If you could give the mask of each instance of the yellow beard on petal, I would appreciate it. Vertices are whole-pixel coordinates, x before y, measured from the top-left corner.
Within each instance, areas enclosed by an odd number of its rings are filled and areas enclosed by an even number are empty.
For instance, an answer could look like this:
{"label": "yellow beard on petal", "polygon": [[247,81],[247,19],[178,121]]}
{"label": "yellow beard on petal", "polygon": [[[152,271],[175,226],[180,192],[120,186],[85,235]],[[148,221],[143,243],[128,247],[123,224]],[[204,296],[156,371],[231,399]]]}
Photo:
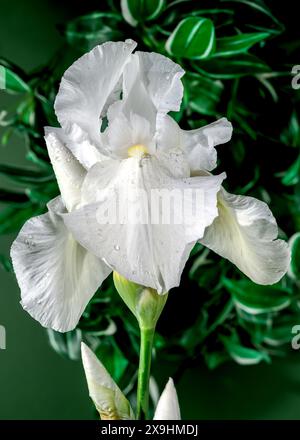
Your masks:
{"label": "yellow beard on petal", "polygon": [[148,154],[148,150],[144,145],[140,144],[136,144],[129,148],[128,149],[128,156],[131,157],[140,157]]}

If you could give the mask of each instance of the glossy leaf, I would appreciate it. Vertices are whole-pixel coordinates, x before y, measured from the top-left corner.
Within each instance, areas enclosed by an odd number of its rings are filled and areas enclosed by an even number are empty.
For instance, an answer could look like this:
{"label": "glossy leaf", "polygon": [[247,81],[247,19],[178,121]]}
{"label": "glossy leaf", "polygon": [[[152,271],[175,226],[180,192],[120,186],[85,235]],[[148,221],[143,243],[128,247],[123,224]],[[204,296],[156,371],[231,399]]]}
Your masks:
{"label": "glossy leaf", "polygon": [[0,211],[0,234],[6,234],[11,233],[17,231],[22,227],[26,220],[33,216],[41,214],[45,210],[43,207],[36,205],[31,205],[24,207],[6,207]]}
{"label": "glossy leaf", "polygon": [[8,67],[0,63],[0,66],[2,66],[2,70],[4,78],[4,89],[9,92],[14,93],[23,93],[30,92],[30,86],[16,73]]}
{"label": "glossy leaf", "polygon": [[258,33],[245,33],[227,37],[219,38],[216,41],[216,50],[214,56],[228,56],[235,55],[241,53],[246,52],[254,45],[264,40],[269,37],[269,34],[264,32]]}
{"label": "glossy leaf", "polygon": [[265,352],[256,350],[256,349],[244,346],[237,341],[234,338],[222,336],[221,339],[225,346],[228,353],[234,361],[241,365],[254,365],[259,363],[263,361],[270,362],[270,356]]}
{"label": "glossy leaf", "polygon": [[121,20],[119,15],[112,13],[95,12],[77,18],[67,24],[64,33],[69,44],[83,51],[88,51],[97,45],[107,41],[114,41],[124,38],[118,28]]}
{"label": "glossy leaf", "polygon": [[116,343],[112,338],[108,338],[107,342],[104,342],[100,344],[95,353],[96,354],[112,376],[117,381],[119,381],[124,373],[129,363],[127,359]]}
{"label": "glossy leaf", "polygon": [[289,306],[291,299],[290,290],[282,287],[280,285],[266,286],[257,285],[250,281],[244,280],[237,281],[224,278],[223,281],[225,287],[232,296],[236,306],[244,310],[249,313],[255,314],[281,310]]}
{"label": "glossy leaf", "polygon": [[295,279],[300,281],[300,232],[298,232],[291,237],[289,241],[289,245],[291,250],[291,261],[289,271],[290,276]]}
{"label": "glossy leaf", "polygon": [[4,176],[16,182],[22,183],[33,184],[37,184],[43,182],[48,182],[53,179],[53,173],[47,173],[39,171],[16,167],[8,165],[0,164],[0,175]]}
{"label": "glossy leaf", "polygon": [[250,22],[249,27],[255,29],[266,30],[275,34],[281,33],[284,29],[282,24],[275,16],[272,12],[270,8],[262,1],[258,0],[223,0],[225,6],[231,6],[234,10],[238,7],[244,16],[251,18],[256,18],[256,22]]}
{"label": "glossy leaf", "polygon": [[218,80],[211,80],[210,78],[200,77],[199,79],[187,77],[184,83],[185,84],[185,88],[188,92],[188,96],[187,103],[188,107],[193,111],[198,113],[201,115],[216,115],[217,111],[217,107],[220,101],[224,88],[223,84]]}
{"label": "glossy leaf", "polygon": [[121,6],[123,17],[130,25],[135,26],[140,22],[153,20],[158,17],[163,10],[166,4],[166,0],[121,0]]}
{"label": "glossy leaf", "polygon": [[19,192],[7,189],[1,189],[0,187],[0,198],[1,202],[15,206],[21,206],[28,205],[29,200],[26,194]]}
{"label": "glossy leaf", "polygon": [[81,358],[80,351],[80,346],[82,339],[82,334],[81,330],[77,329],[64,333],[57,332],[51,329],[47,329],[48,336],[50,345],[57,353],[66,358],[73,360],[78,360]]}
{"label": "glossy leaf", "polygon": [[0,255],[0,267],[1,267],[7,272],[13,272],[13,269],[11,261],[9,258],[1,254]]}
{"label": "glossy leaf", "polygon": [[300,154],[297,159],[294,162],[283,174],[282,180],[282,184],[287,186],[296,185],[300,180]]}
{"label": "glossy leaf", "polygon": [[178,24],[166,43],[166,50],[172,55],[179,57],[191,59],[204,59],[211,55],[215,49],[215,30],[212,20],[201,17],[187,17]]}
{"label": "glossy leaf", "polygon": [[195,70],[206,76],[218,79],[233,79],[242,77],[247,76],[252,76],[261,73],[269,72],[270,68],[264,61],[253,55],[247,54],[242,54],[237,57],[227,58],[221,62],[218,58],[213,58],[209,60],[205,60],[197,62],[193,62],[192,64]]}

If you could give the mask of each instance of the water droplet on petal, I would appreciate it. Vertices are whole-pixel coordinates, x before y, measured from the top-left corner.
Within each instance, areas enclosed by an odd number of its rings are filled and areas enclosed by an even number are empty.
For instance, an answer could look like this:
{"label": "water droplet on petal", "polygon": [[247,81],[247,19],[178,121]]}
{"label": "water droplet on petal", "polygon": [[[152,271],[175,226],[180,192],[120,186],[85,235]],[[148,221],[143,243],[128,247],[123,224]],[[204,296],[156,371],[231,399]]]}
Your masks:
{"label": "water droplet on petal", "polygon": [[114,244],[114,249],[115,251],[119,251],[120,250],[120,246],[116,244],[115,246]]}

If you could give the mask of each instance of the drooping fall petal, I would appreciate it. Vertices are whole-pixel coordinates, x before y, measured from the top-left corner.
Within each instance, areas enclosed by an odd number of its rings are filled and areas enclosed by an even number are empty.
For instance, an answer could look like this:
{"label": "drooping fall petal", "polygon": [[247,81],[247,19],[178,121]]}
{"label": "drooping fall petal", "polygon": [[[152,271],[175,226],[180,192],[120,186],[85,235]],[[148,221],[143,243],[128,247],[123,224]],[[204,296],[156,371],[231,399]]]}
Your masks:
{"label": "drooping fall petal", "polygon": [[[216,196],[225,175],[187,178],[174,178],[168,169],[154,156],[133,157],[122,161],[108,161],[97,164],[89,170],[83,186],[82,195],[85,205],[69,214],[65,214],[65,223],[81,244],[108,264],[111,268],[130,280],[142,285],[152,287],[162,294],[180,283],[181,274],[190,251],[196,241],[203,236],[205,228],[213,221],[217,214]],[[163,197],[163,214],[157,203]],[[120,209],[127,217],[120,216]]]}
{"label": "drooping fall petal", "polygon": [[111,271],[104,263],[84,249],[79,243],[75,241],[72,235],[65,226],[60,214],[65,209],[59,197],[48,205],[49,212],[45,214],[31,219],[26,222],[12,246],[11,255],[14,269],[21,291],[21,304],[27,312],[44,326],[62,332],[72,330],[77,324],[87,304],[103,281]]}
{"label": "drooping fall petal", "polygon": [[233,263],[253,281],[261,285],[273,284],[280,280],[287,270],[290,259],[290,254],[287,243],[282,240],[277,239],[278,231],[276,221],[267,205],[264,203],[252,197],[241,196],[230,194],[223,189],[218,196],[218,204],[219,216],[214,220],[213,224],[206,229],[204,237],[200,242]]}

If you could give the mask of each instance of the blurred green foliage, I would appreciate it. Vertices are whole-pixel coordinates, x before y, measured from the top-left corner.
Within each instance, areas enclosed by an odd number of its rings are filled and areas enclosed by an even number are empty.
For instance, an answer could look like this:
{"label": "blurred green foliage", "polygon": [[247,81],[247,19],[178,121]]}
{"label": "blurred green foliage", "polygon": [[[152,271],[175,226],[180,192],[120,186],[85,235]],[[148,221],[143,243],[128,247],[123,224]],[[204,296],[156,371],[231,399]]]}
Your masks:
{"label": "blurred green foliage", "polygon": [[[1,140],[4,146],[9,144],[11,134],[16,132],[24,139],[27,160],[32,164],[27,169],[0,164],[0,174],[15,185],[13,191],[0,187],[0,199],[4,206],[0,213],[0,234],[16,232],[27,219],[44,212],[47,201],[59,194],[43,138],[43,126],[57,125],[53,104],[61,76],[67,66],[81,54],[104,41],[132,38],[139,43],[139,50],[154,51],[169,56],[187,71],[183,79],[185,91],[181,111],[172,115],[186,129],[196,128],[225,115],[233,122],[234,134],[231,143],[219,147],[220,170],[227,170],[230,191],[255,196],[269,203],[281,227],[280,234],[283,239],[291,238],[293,259],[289,275],[275,286],[257,286],[247,279],[231,264],[199,245],[195,247],[183,274],[181,286],[171,292],[164,312],[160,320],[155,341],[155,353],[160,362],[164,359],[175,360],[179,368],[173,374],[177,379],[187,367],[204,359],[211,370],[230,358],[244,366],[269,361],[272,357],[289,351],[292,325],[299,324],[300,248],[300,159],[299,92],[291,88],[291,68],[297,61],[296,54],[300,47],[287,14],[278,19],[278,13],[259,0],[221,0],[196,2],[191,0],[159,1],[126,0],[121,2],[110,0],[100,6],[98,11],[79,17],[58,28],[67,42],[48,64],[28,74],[2,58],[0,63],[6,70],[7,88],[4,92],[16,95],[12,109],[1,109],[0,124],[6,128]],[[49,340],[54,350],[72,359],[79,358],[79,344],[82,338],[96,351],[121,386],[130,392],[135,382],[139,345],[137,324],[130,313],[124,313],[124,307],[109,277],[85,310],[77,329],[64,335],[49,330]],[[1,255],[0,262],[5,270],[12,270],[8,256]]]}

